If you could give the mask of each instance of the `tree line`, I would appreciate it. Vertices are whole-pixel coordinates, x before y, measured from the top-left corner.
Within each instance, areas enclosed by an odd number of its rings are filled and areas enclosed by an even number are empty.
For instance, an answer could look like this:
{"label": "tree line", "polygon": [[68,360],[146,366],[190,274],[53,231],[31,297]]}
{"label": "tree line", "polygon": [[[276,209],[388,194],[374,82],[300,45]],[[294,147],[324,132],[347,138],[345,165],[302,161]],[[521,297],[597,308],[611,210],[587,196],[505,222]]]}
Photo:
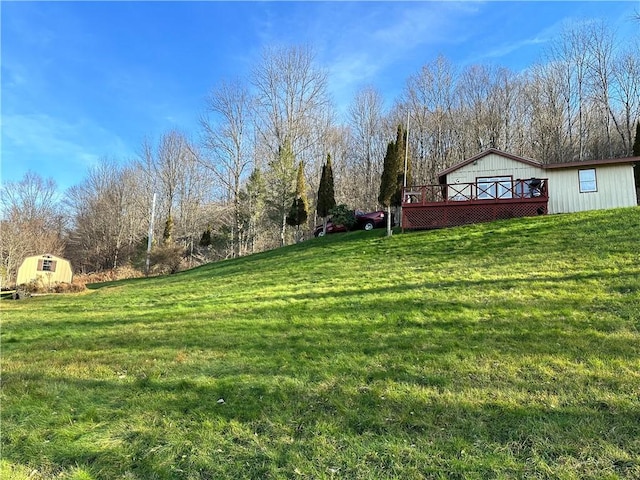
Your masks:
{"label": "tree line", "polygon": [[[407,160],[413,185],[436,183],[438,171],[491,147],[549,163],[632,156],[640,117],[640,36],[619,40],[605,23],[587,22],[564,30],[545,52],[544,60],[519,73],[497,65],[478,64],[460,67],[441,55],[428,62],[407,79],[401,94],[386,111],[382,94],[370,85],[357,91],[340,121],[328,91],[328,72],[318,64],[311,47],[287,46],[266,48],[247,79],[225,79],[206,95],[197,132],[166,131],[156,140],[145,140],[136,159],[103,159],[87,173],[82,182],[60,195],[54,183],[30,172],[20,181],[2,186],[2,282],[10,282],[25,255],[48,253],[66,256],[78,272],[102,271],[129,264],[141,269],[146,255],[152,195],[156,192],[153,262],[159,272],[260,251],[300,240],[338,204],[370,211],[394,204],[399,179],[383,179],[384,164],[403,154]],[[319,184],[330,168],[333,200],[327,200],[326,186]]]}

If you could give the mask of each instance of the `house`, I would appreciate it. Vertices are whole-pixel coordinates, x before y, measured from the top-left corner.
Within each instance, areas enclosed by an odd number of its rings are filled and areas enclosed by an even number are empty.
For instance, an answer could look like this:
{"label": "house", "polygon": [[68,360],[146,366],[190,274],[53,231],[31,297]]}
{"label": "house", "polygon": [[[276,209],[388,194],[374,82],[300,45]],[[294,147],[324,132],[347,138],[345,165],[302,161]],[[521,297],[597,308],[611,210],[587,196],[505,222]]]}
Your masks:
{"label": "house", "polygon": [[554,164],[543,164],[537,161],[493,149],[492,148],[440,172],[438,176],[439,184],[406,188],[404,192],[402,227],[407,229],[434,228],[495,220],[505,218],[632,206],[638,203],[634,179],[634,164],[640,164],[640,157],[599,160]]}
{"label": "house", "polygon": [[71,283],[73,276],[70,261],[56,256],[46,254],[44,255],[31,256],[24,259],[18,270],[16,284],[20,285],[35,281],[40,283],[46,287],[50,286],[56,283]]}

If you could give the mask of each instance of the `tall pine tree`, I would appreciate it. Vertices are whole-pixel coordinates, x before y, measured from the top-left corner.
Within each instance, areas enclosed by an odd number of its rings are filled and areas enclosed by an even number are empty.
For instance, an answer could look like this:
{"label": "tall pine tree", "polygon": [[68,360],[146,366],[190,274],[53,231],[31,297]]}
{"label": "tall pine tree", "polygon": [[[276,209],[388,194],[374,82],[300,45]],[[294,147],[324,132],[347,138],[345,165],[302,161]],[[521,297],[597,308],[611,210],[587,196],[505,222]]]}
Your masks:
{"label": "tall pine tree", "polygon": [[172,217],[170,213],[165,223],[164,231],[163,232],[163,243],[167,244],[172,243],[172,239],[174,226],[174,222]]}
{"label": "tall pine tree", "polygon": [[395,146],[395,142],[392,141],[388,143],[386,153],[384,158],[380,189],[378,200],[382,206],[387,207],[391,206],[391,201],[396,189],[397,159]]}
{"label": "tall pine tree", "polygon": [[259,246],[260,222],[264,220],[265,214],[266,188],[264,179],[261,170],[256,167],[252,172],[240,194],[242,222],[243,227],[242,240],[244,247],[251,253],[255,253]]}
{"label": "tall pine tree", "polygon": [[296,241],[300,241],[300,225],[304,224],[307,221],[309,212],[307,195],[306,194],[306,184],[304,178],[304,174],[303,163],[300,161],[297,176],[295,197],[292,203],[291,208],[287,216],[286,221],[288,225],[296,227],[297,235]]}
{"label": "tall pine tree", "polygon": [[407,185],[411,184],[411,164],[409,156],[407,154],[407,131],[403,129],[402,125],[398,126],[396,141],[395,143],[398,169],[396,177],[396,191],[392,198],[392,205],[399,208],[402,204],[402,199],[405,177],[405,159],[407,163],[406,167]]}
{"label": "tall pine tree", "polygon": [[383,170],[378,200],[387,210],[387,235],[391,236],[391,206],[400,206],[402,201],[402,194],[404,179],[404,168],[406,141],[406,132],[403,130],[402,125],[398,125],[396,142],[389,142],[384,160]]}
{"label": "tall pine tree", "polygon": [[207,228],[203,233],[199,242],[199,246],[204,248],[209,247],[212,243],[212,234],[210,226],[207,226]]}
{"label": "tall pine tree", "polygon": [[398,168],[395,142],[389,142],[384,160],[380,189],[378,200],[387,209],[387,236],[391,236],[391,210],[392,200],[396,190],[397,174]]}
{"label": "tall pine tree", "polygon": [[295,184],[296,173],[295,162],[296,162],[291,141],[286,137],[284,143],[279,147],[277,156],[271,159],[269,163],[270,168],[266,171],[265,182],[268,186],[266,191],[267,195],[266,203],[268,207],[269,214],[271,218],[280,224],[280,243],[283,247],[286,243],[286,236],[287,216],[292,200],[294,200],[293,188]]}
{"label": "tall pine tree", "polygon": [[331,210],[336,207],[333,173],[332,172],[332,163],[330,154],[327,154],[327,163],[323,166],[321,178],[318,190],[317,211],[318,215],[323,218],[323,226],[325,232],[326,230],[326,223]]}

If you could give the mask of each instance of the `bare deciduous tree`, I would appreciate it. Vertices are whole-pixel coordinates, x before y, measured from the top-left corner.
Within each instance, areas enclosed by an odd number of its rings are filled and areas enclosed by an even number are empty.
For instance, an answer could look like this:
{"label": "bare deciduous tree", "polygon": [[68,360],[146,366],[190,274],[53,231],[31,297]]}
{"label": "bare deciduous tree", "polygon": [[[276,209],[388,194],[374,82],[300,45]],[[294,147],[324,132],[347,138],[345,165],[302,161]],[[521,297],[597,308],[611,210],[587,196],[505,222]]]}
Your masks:
{"label": "bare deciduous tree", "polygon": [[634,128],[640,118],[640,38],[619,55],[614,63],[612,73],[613,77],[612,98],[618,107],[615,115],[618,119],[616,125],[623,143],[624,155],[631,156],[633,152]]}
{"label": "bare deciduous tree", "polygon": [[[454,104],[456,80],[454,76],[454,69],[448,60],[443,56],[439,56],[434,61],[424,65],[417,74],[408,79],[404,95],[405,108],[410,112],[409,126],[414,164],[414,175],[419,182],[430,183],[436,181],[436,173],[457,160],[456,152],[453,147],[457,145],[463,127],[454,109]],[[407,120],[396,119],[399,123]]]}
{"label": "bare deciduous tree", "polygon": [[256,131],[260,150],[264,152],[267,162],[266,178],[268,185],[268,190],[273,194],[270,203],[274,219],[278,219],[278,234],[281,244],[285,244],[286,216],[288,207],[292,200],[295,177],[295,162],[290,161],[291,157],[306,164],[320,164],[322,158],[307,158],[312,154],[314,145],[320,143],[331,122],[330,105],[327,89],[327,73],[316,66],[312,49],[304,47],[275,47],[264,50],[261,61],[253,71],[252,82],[256,90]]}
{"label": "bare deciduous tree", "polygon": [[529,135],[531,143],[529,155],[545,163],[556,163],[564,161],[566,148],[566,137],[563,133],[565,124],[565,117],[566,111],[562,93],[563,77],[563,71],[556,65],[551,63],[542,65],[535,65],[531,70],[525,91],[525,96],[530,113]]}
{"label": "bare deciduous tree", "polygon": [[587,46],[590,55],[589,72],[591,92],[592,97],[595,101],[598,111],[599,128],[603,128],[605,135],[605,146],[598,148],[599,156],[612,157],[614,153],[614,148],[612,136],[612,122],[618,130],[617,120],[612,110],[613,106],[611,100],[612,73],[614,50],[612,34],[602,23],[596,25],[590,25],[588,32],[589,42]]}
{"label": "bare deciduous tree", "polygon": [[143,151],[138,164],[145,174],[145,189],[150,195],[154,192],[158,194],[157,225],[153,227],[158,231],[163,231],[167,225],[173,225],[171,231],[165,233],[167,237],[176,238],[188,249],[192,250],[194,243],[198,241],[207,220],[200,216],[204,202],[210,200],[211,177],[205,174],[201,163],[198,159],[199,152],[187,138],[185,134],[174,130],[163,134],[157,146],[152,146],[147,140],[143,144]]}
{"label": "bare deciduous tree", "polygon": [[144,194],[141,188],[141,172],[133,166],[122,166],[113,160],[103,158],[98,165],[91,169],[83,182],[71,188],[67,193],[65,203],[72,217],[72,222],[69,235],[67,254],[77,270],[91,272],[119,267],[130,262],[134,259],[136,249],[146,232],[146,213]]}
{"label": "bare deciduous tree", "polygon": [[206,113],[201,116],[200,123],[202,130],[202,143],[210,154],[201,158],[201,162],[214,176],[216,181],[224,187],[224,200],[233,204],[233,219],[231,233],[232,250],[235,257],[241,254],[241,243],[240,238],[241,220],[240,195],[242,183],[252,164],[252,158],[249,152],[249,141],[254,137],[251,133],[251,97],[247,89],[238,82],[223,82],[206,97]]}
{"label": "bare deciduous tree", "polygon": [[379,181],[382,171],[382,162],[386,145],[382,121],[383,113],[383,99],[379,91],[372,87],[365,87],[357,93],[348,110],[348,123],[351,132],[353,148],[352,155],[353,172],[351,185],[354,202],[362,208],[373,209],[377,204],[376,200],[379,187]]}
{"label": "bare deciduous tree", "polygon": [[64,249],[63,235],[64,220],[60,206],[55,182],[51,179],[44,179],[34,172],[28,171],[20,181],[4,183],[0,189],[0,204],[2,208],[2,218],[0,228],[0,280],[3,285],[14,281],[18,267],[26,256],[49,253],[55,255],[61,255]]}
{"label": "bare deciduous tree", "polygon": [[560,35],[558,41],[552,43],[548,55],[548,61],[554,65],[561,87],[559,91],[563,101],[564,108],[563,121],[564,119],[563,132],[567,139],[567,148],[563,153],[564,161],[581,160],[585,158],[588,139],[589,110],[587,105],[588,87],[587,83],[589,66],[591,61],[589,52],[590,30],[586,24],[565,28]]}

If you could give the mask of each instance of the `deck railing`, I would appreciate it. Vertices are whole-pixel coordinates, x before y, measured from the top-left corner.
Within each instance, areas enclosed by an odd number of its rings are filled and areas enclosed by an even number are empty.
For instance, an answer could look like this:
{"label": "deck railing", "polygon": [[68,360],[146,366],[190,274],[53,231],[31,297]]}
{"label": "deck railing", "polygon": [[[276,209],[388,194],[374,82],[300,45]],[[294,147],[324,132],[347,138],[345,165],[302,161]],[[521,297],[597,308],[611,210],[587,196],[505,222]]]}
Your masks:
{"label": "deck railing", "polygon": [[404,201],[402,211],[402,227],[408,229],[429,229],[492,221],[502,219],[546,214],[548,201],[547,179],[530,178],[525,180],[505,180],[480,181],[473,183],[463,183],[436,185],[415,186],[404,189]]}
{"label": "deck railing", "polygon": [[480,181],[481,182],[415,186],[404,188],[403,205],[424,205],[436,203],[468,202],[473,201],[497,201],[519,199],[540,199],[547,198],[547,179],[530,178],[532,179],[518,180]]}

